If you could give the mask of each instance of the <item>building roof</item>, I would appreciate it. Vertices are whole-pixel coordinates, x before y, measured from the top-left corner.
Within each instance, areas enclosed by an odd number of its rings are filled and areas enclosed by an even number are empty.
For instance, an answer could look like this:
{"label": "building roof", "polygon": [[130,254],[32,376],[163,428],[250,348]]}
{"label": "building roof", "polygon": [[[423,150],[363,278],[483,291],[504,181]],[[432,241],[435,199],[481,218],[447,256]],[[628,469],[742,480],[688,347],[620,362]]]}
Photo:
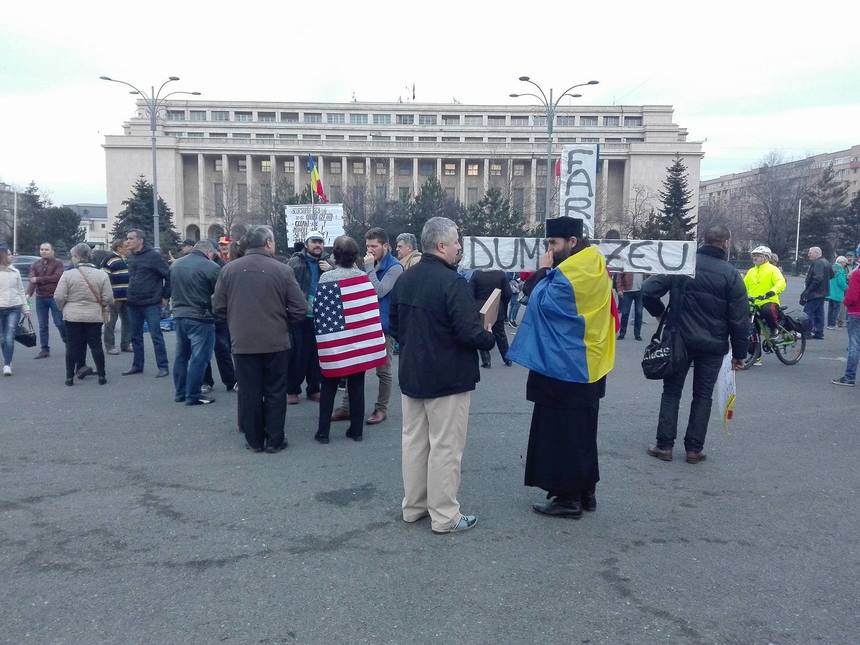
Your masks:
{"label": "building roof", "polygon": [[64,204],[64,206],[71,209],[83,219],[107,219],[107,204],[91,203],[79,203],[77,204]]}

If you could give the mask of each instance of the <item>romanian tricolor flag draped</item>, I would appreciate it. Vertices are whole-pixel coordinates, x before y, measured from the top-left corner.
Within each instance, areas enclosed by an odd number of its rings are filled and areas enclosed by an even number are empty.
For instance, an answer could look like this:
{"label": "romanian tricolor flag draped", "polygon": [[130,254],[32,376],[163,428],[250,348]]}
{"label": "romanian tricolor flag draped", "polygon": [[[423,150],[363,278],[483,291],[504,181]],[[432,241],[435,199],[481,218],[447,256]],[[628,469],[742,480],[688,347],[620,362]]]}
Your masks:
{"label": "romanian tricolor flag draped", "polygon": [[613,310],[614,300],[604,258],[596,246],[589,246],[568,258],[538,283],[530,295],[525,315],[508,354],[508,359],[550,378],[577,383],[595,383],[613,369],[615,356],[616,322]]}
{"label": "romanian tricolor flag draped", "polygon": [[323,186],[319,174],[316,162],[310,155],[307,162],[307,169],[310,176],[310,181],[311,191],[319,197],[319,201],[323,203],[327,203],[328,199],[324,192]]}

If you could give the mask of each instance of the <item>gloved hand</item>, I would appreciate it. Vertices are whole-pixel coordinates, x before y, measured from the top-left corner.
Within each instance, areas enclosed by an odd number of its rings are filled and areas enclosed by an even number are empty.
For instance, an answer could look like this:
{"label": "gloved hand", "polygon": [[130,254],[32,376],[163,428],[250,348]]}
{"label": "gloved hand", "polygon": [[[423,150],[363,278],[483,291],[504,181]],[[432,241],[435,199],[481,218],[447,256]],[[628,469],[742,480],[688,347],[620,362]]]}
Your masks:
{"label": "gloved hand", "polygon": [[768,292],[764,294],[764,298],[771,298],[775,296],[776,295],[774,291],[768,291]]}

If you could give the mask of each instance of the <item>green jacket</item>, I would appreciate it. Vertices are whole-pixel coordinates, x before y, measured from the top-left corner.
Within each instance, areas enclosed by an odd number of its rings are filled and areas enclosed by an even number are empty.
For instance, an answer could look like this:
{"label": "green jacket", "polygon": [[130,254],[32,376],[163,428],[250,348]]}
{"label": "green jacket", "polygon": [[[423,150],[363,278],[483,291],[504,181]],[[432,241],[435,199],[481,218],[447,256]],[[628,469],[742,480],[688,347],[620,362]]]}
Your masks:
{"label": "green jacket", "polygon": [[842,302],[848,285],[848,275],[847,270],[838,263],[833,264],[834,277],[829,281],[829,292],[828,299],[837,302]]}

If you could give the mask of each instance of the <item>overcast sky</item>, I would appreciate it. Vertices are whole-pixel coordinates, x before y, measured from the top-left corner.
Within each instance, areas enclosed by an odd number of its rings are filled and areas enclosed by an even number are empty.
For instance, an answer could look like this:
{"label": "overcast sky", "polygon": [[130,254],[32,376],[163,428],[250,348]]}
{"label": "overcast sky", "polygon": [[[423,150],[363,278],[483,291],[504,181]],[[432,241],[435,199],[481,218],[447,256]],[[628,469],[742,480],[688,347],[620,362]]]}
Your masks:
{"label": "overcast sky", "polygon": [[522,74],[558,91],[574,83],[597,78],[599,86],[584,88],[580,105],[672,104],[676,123],[689,130],[689,139],[704,141],[703,179],[748,169],[773,149],[789,157],[845,149],[860,142],[860,4],[856,0],[805,2],[757,0],[710,2],[629,1],[568,3],[514,1],[474,2],[326,2],[321,0],[289,3],[229,2],[50,2],[8,2],[0,22],[0,181],[25,186],[32,178],[58,203],[105,202],[104,135],[121,133],[121,124],[133,114],[133,98],[118,85],[97,80],[103,74],[148,87],[173,74],[182,78],[176,89],[200,90],[207,98],[225,100],[350,101],[396,101],[414,82],[418,101],[505,104],[523,104],[507,94],[525,89],[516,79]]}

